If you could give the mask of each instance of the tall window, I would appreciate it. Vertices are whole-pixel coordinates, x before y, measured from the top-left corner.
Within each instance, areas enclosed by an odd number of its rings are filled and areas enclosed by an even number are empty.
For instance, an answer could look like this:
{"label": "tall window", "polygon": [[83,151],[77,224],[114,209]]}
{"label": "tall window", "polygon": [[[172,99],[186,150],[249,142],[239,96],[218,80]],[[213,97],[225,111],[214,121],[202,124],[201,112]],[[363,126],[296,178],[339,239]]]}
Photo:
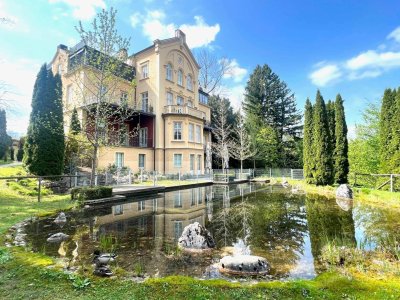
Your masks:
{"label": "tall window", "polygon": [[114,209],[114,215],[122,215],[123,213],[123,205],[121,204],[119,205],[117,205],[113,207]]}
{"label": "tall window", "polygon": [[179,85],[183,86],[183,74],[182,70],[179,69],[178,72],[177,82],[178,84]]}
{"label": "tall window", "polygon": [[66,100],[67,98],[67,104],[72,102],[73,98],[73,85],[71,84],[67,86],[67,95]]}
{"label": "tall window", "polygon": [[139,168],[145,168],[145,154],[139,154],[139,164],[138,162]]}
{"label": "tall window", "polygon": [[183,97],[179,96],[177,96],[177,105],[183,105]]}
{"label": "tall window", "polygon": [[174,140],[182,140],[182,122],[175,122],[173,123],[174,125]]}
{"label": "tall window", "polygon": [[167,92],[166,97],[167,95],[167,105],[173,105],[173,94],[171,92]]}
{"label": "tall window", "polygon": [[116,167],[121,168],[124,166],[124,153],[116,152],[116,156],[115,163]]}
{"label": "tall window", "polygon": [[190,171],[192,175],[194,170],[195,166],[194,168],[195,162],[195,156],[194,154],[190,154]]}
{"label": "tall window", "polygon": [[183,225],[182,221],[174,221],[174,226],[175,238],[176,242],[181,236],[183,231]]}
{"label": "tall window", "polygon": [[139,129],[139,147],[147,147],[148,133],[148,128],[146,127]]}
{"label": "tall window", "polygon": [[192,79],[191,75],[187,75],[186,80],[187,81],[186,84],[187,89],[192,91],[193,89],[192,83]]}
{"label": "tall window", "polygon": [[123,91],[121,91],[120,101],[120,105],[127,105],[128,97],[128,96],[127,92]]}
{"label": "tall window", "polygon": [[201,127],[200,125],[196,125],[196,141],[197,143],[201,143]]}
{"label": "tall window", "polygon": [[143,92],[145,93],[141,93],[141,109],[142,111],[147,112],[148,110],[148,92]]}
{"label": "tall window", "polygon": [[138,204],[138,211],[142,211],[145,210],[145,200],[141,200],[143,201],[139,201]]}
{"label": "tall window", "polygon": [[198,155],[197,158],[197,166],[198,174],[200,174],[201,170],[201,169],[202,163],[201,165],[202,160],[202,156],[200,155]]}
{"label": "tall window", "polygon": [[172,81],[173,79],[173,73],[171,64],[167,64],[166,69],[166,79]]}
{"label": "tall window", "polygon": [[141,68],[142,75],[142,79],[148,78],[149,74],[149,68],[148,63],[146,63],[142,65]]}
{"label": "tall window", "polygon": [[174,195],[174,207],[177,208],[182,207],[182,202],[181,191],[176,191]]}
{"label": "tall window", "polygon": [[208,105],[208,96],[204,94],[199,92],[199,101],[200,103]]}
{"label": "tall window", "polygon": [[174,167],[177,168],[181,168],[182,166],[182,154],[174,154]]}
{"label": "tall window", "polygon": [[188,133],[188,139],[190,142],[194,142],[194,125],[191,123],[189,123],[188,130],[189,130]]}

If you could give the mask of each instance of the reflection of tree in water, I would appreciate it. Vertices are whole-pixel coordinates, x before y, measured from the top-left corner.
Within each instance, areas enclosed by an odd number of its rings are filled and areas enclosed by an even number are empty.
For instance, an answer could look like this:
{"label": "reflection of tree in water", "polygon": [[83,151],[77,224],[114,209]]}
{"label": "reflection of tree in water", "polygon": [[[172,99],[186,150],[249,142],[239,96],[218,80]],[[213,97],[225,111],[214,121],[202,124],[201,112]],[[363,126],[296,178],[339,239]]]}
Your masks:
{"label": "reflection of tree in water", "polygon": [[318,271],[319,266],[318,259],[324,246],[329,243],[333,243],[338,246],[356,247],[355,228],[351,209],[347,211],[342,210],[334,201],[318,195],[309,195],[306,200],[307,220],[309,229],[311,244],[311,248],[314,259],[316,263],[315,267]]}

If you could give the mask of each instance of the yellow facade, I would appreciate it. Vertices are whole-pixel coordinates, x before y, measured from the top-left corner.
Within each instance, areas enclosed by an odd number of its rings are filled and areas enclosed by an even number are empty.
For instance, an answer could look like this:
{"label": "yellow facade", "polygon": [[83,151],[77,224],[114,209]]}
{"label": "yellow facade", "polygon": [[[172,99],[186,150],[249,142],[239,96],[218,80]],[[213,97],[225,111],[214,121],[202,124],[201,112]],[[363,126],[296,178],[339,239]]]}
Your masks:
{"label": "yellow facade", "polygon": [[[199,102],[199,88],[198,81],[199,67],[186,43],[186,39],[183,31],[177,30],[175,37],[163,40],[155,40],[153,45],[128,57],[125,63],[135,68],[136,72],[135,85],[119,77],[110,95],[115,98],[115,104],[119,104],[119,93],[125,93],[128,105],[139,112],[138,125],[142,128],[146,128],[146,144],[129,143],[130,147],[102,147],[99,152],[98,167],[104,167],[117,162],[115,157],[123,158],[122,165],[131,168],[133,172],[139,171],[139,153],[145,156],[144,171],[157,171],[163,173],[187,173],[200,174],[204,173],[205,145],[211,142],[211,134],[208,127],[211,117],[210,107],[205,103]],[[87,88],[94,89],[90,82],[90,71],[86,68],[79,68],[72,72],[68,72],[68,60],[74,54],[64,46],[59,46],[56,54],[51,63],[53,73],[59,72],[62,76],[65,119],[68,123],[72,111],[75,106],[82,122],[85,118],[85,105],[90,102],[83,91]],[[68,131],[68,124],[64,127]]]}

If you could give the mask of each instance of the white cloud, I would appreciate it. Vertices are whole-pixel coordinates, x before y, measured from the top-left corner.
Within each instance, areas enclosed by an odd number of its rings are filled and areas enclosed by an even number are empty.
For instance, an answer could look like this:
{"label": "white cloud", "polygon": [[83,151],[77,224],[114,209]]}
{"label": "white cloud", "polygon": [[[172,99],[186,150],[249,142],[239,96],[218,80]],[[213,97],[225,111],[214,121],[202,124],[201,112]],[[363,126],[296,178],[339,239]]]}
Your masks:
{"label": "white cloud", "polygon": [[329,64],[320,67],[311,73],[309,76],[313,84],[322,87],[338,79],[342,76],[342,73],[337,65],[333,64]]}
{"label": "white cloud", "polygon": [[195,48],[209,45],[211,43],[215,40],[216,36],[220,30],[220,27],[218,23],[214,25],[208,25],[201,16],[194,16],[194,24],[185,24],[177,25],[174,23],[170,23],[166,22],[166,15],[164,11],[160,10],[152,10],[154,11],[149,11],[143,16],[138,13],[131,14],[130,21],[133,28],[137,27],[140,22],[142,25],[143,34],[152,42],[157,39],[163,39],[173,37],[175,33],[175,29],[181,29],[186,35],[186,39],[187,43],[190,48]]}
{"label": "white cloud", "polygon": [[346,63],[346,67],[352,70],[357,70],[365,68],[387,68],[400,67],[400,52],[385,52],[379,53],[373,50],[368,51],[364,52],[353,58],[349,59]]}
{"label": "white cloud", "polygon": [[229,72],[223,75],[226,80],[232,78],[234,82],[241,82],[243,79],[247,74],[247,69],[243,68],[240,67],[238,63],[235,59],[232,59],[229,63]]}
{"label": "white cloud", "polygon": [[390,33],[387,37],[387,39],[394,39],[395,41],[400,43],[400,26],[398,27]]}
{"label": "white cloud", "polygon": [[95,15],[96,14],[96,10],[99,8],[105,9],[106,7],[104,0],[49,0],[50,5],[51,4],[58,3],[63,3],[71,7],[73,11],[72,12],[72,16],[77,19],[82,20],[88,20],[92,19]]}
{"label": "white cloud", "polygon": [[377,70],[369,70],[359,73],[355,72],[351,72],[348,76],[348,79],[351,80],[356,80],[366,78],[374,78],[379,76],[383,73],[381,71]]}
{"label": "white cloud", "polygon": [[5,18],[5,22],[0,22],[0,28],[3,28],[7,30],[26,33],[30,31],[30,27],[23,21],[22,21],[16,16],[8,12],[3,2],[0,1],[0,18]]}
{"label": "white cloud", "polygon": [[244,99],[245,87],[245,85],[241,84],[240,85],[230,86],[232,87],[223,86],[222,89],[222,96],[230,99],[231,105],[234,109],[235,110],[239,110],[237,109],[241,108],[241,104]]}

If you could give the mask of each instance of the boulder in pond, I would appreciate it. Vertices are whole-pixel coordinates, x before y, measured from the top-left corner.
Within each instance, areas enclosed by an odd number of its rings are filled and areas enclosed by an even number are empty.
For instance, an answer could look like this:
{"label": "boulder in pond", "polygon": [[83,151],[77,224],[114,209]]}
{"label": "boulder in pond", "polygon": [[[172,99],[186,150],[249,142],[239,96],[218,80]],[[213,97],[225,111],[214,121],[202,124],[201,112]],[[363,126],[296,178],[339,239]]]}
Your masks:
{"label": "boulder in pond", "polygon": [[197,222],[195,222],[185,227],[183,231],[181,236],[178,241],[178,246],[185,250],[192,251],[197,252],[195,251],[200,251],[210,249],[215,247],[215,243],[213,238],[208,230],[203,226]]}
{"label": "boulder in pond", "polygon": [[56,218],[54,221],[54,223],[58,224],[59,225],[64,225],[67,221],[67,220],[66,216],[64,212],[61,212]]}
{"label": "boulder in pond", "polygon": [[53,243],[57,243],[67,240],[69,237],[70,236],[61,232],[54,234],[50,236],[47,240],[47,242]]}
{"label": "boulder in pond", "polygon": [[219,266],[220,272],[229,274],[234,275],[263,275],[269,272],[270,267],[265,258],[253,255],[237,255],[229,256],[231,255],[223,257],[220,261]]}
{"label": "boulder in pond", "polygon": [[337,188],[336,193],[336,197],[339,198],[349,199],[353,199],[353,194],[352,190],[348,184],[342,184]]}

